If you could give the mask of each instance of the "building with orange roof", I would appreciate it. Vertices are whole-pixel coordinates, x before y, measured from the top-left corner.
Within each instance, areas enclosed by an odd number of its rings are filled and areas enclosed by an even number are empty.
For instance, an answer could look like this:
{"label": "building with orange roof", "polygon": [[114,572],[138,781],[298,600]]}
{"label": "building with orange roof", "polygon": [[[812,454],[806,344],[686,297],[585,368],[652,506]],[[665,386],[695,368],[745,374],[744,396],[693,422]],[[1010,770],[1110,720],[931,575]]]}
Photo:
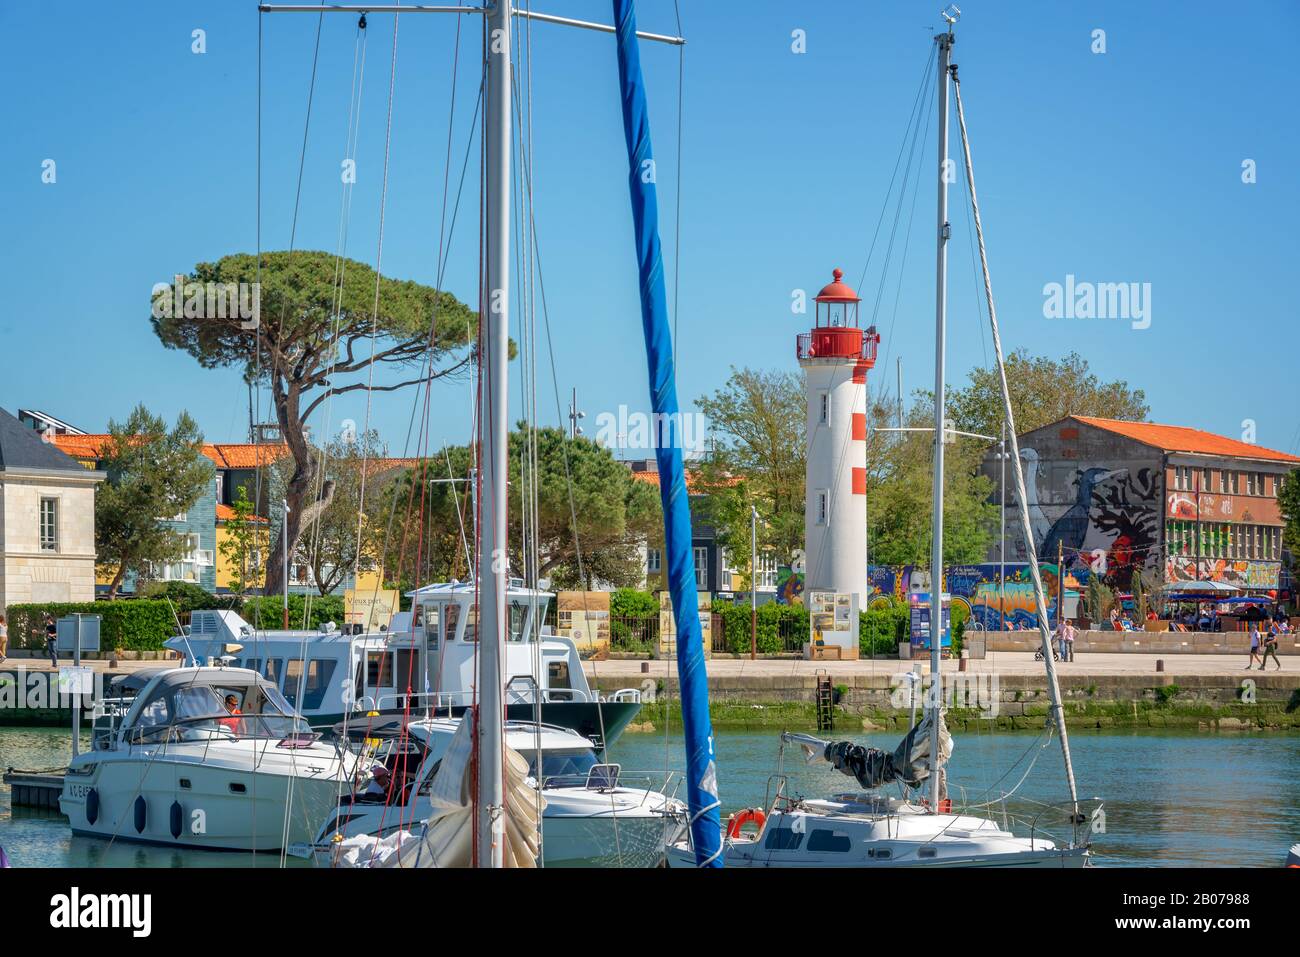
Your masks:
{"label": "building with orange roof", "polygon": [[[1063,553],[1067,568],[1084,578],[1097,572],[1112,586],[1128,591],[1135,569],[1163,583],[1213,581],[1232,585],[1248,593],[1288,592],[1291,586],[1282,566],[1282,519],[1277,492],[1300,465],[1300,457],[1246,440],[1226,437],[1190,427],[1072,415],[1019,436],[1030,518],[1041,561],[1053,562]],[[1007,561],[1026,560],[1011,471],[1007,468]],[[987,452],[981,471],[994,482],[993,502],[1001,503],[1001,466],[996,445]],[[996,544],[990,560],[997,561]]]}

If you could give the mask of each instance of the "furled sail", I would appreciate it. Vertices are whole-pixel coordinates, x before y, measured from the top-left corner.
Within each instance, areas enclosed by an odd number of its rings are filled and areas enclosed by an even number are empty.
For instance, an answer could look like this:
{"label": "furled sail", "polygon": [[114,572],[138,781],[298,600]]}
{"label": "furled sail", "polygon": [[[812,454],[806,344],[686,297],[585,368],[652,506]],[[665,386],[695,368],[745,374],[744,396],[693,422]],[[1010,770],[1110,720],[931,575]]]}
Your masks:
{"label": "furled sail", "polygon": [[821,758],[846,775],[853,776],[864,789],[874,789],[895,781],[916,788],[930,777],[931,716],[939,723],[939,752],[937,764],[942,774],[953,748],[953,740],[946,727],[942,710],[931,710],[904,738],[893,752],[861,745],[848,741],[826,741],[809,735],[787,733],[782,739],[799,744],[809,764]]}
{"label": "furled sail", "polygon": [[[366,834],[340,841],[333,853],[334,867],[354,867],[447,868],[472,866],[475,823],[471,761],[474,741],[473,710],[466,712],[430,785],[431,813],[421,827],[397,832],[381,839]],[[513,749],[505,748],[505,780],[504,847],[503,858],[505,867],[535,868],[540,852],[539,794],[528,783],[528,762]]]}
{"label": "furled sail", "polygon": [[692,844],[698,866],[722,866],[719,802],[695,573],[689,502],[682,456],[679,406],[676,391],[674,358],[658,224],[657,194],[644,81],[640,65],[633,0],[613,0],[621,99],[629,166],[629,183],[638,260],[643,333],[647,350],[652,410],[664,427],[655,444],[664,519],[668,582],[677,633],[677,662],[687,763],[687,793]]}

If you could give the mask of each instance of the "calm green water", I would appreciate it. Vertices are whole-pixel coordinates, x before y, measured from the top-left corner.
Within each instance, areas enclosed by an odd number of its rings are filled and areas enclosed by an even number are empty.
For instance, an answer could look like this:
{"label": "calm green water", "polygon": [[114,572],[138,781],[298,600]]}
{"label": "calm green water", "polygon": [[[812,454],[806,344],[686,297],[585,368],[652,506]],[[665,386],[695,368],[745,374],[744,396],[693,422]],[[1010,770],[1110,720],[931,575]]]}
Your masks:
{"label": "calm green water", "polygon": [[[1117,866],[1279,866],[1289,846],[1300,839],[1300,737],[1241,733],[1101,733],[1078,731],[1071,738],[1080,795],[1105,799],[1106,831],[1093,840],[1099,864]],[[11,807],[9,789],[0,786],[0,842],[14,867],[37,866],[183,867],[188,866],[279,866],[279,855],[185,851],[72,836],[62,815]],[[1038,760],[1015,796],[1006,803],[1009,814],[1032,818],[1032,801],[1055,802],[1065,799],[1060,752],[1055,739],[1039,752],[1034,735],[1002,733],[994,735],[958,734],[949,772],[955,796],[962,785],[971,801],[986,800],[1017,783],[1034,752]],[[763,803],[768,777],[776,771],[778,736],[772,732],[720,731],[717,735],[720,792],[725,811]],[[0,767],[51,768],[67,762],[70,733],[61,729],[0,729]],[[624,735],[609,755],[626,769],[660,773],[683,765],[680,737],[661,733]],[[824,764],[805,766],[798,755],[786,752],[787,792],[812,797],[850,789],[853,782]],[[898,743],[894,734],[857,735],[854,740],[891,749]],[[1007,770],[1029,752],[1013,772]],[[289,858],[292,867],[306,863]]]}

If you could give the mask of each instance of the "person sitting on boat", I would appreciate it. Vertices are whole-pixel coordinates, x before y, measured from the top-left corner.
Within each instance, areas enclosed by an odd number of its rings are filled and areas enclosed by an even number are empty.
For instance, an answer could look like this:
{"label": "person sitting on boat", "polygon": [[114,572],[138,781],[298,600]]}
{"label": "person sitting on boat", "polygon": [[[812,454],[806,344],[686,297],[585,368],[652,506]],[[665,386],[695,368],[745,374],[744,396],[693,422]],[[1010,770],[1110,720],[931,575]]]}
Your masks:
{"label": "person sitting on boat", "polygon": [[376,764],[370,769],[372,777],[363,793],[363,797],[385,797],[391,784],[391,775],[388,768],[382,764]]}
{"label": "person sitting on boat", "polygon": [[242,715],[237,696],[233,694],[227,694],[224,700],[224,706],[229,716],[220,718],[218,724],[230,730],[232,734],[239,735],[243,719],[235,716]]}

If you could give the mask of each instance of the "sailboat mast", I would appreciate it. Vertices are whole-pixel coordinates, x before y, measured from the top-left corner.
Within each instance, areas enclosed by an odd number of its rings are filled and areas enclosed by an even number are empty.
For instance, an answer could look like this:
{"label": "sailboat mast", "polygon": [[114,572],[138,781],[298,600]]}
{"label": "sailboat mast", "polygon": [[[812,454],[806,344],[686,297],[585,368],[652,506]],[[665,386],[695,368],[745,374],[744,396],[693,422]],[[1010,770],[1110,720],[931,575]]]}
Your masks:
{"label": "sailboat mast", "polygon": [[943,528],[945,425],[945,365],[947,286],[947,247],[950,230],[948,219],[948,186],[949,178],[948,135],[949,95],[948,78],[952,46],[954,39],[950,20],[948,32],[939,36],[938,75],[938,173],[936,299],[936,361],[935,366],[933,503],[929,633],[931,685],[929,705],[933,709],[930,732],[930,800],[932,811],[938,813],[941,796],[939,757],[939,713],[943,700],[941,661],[943,594]]}
{"label": "sailboat mast", "polygon": [[503,706],[502,657],[506,622],[508,425],[507,413],[508,305],[510,238],[511,62],[511,3],[498,1],[487,10],[487,94],[484,133],[486,140],[486,286],[482,293],[481,313],[484,380],[479,428],[483,513],[478,561],[479,618],[478,738],[477,810],[478,814],[477,867],[503,866],[504,815],[502,730]]}

